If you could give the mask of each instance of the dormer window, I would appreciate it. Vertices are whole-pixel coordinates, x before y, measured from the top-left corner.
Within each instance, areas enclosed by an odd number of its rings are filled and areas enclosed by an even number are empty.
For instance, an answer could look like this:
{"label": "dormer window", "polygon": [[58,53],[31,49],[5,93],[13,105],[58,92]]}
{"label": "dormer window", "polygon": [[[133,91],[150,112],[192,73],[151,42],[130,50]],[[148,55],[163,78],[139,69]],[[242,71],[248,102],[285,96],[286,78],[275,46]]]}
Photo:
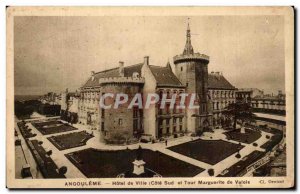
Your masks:
{"label": "dormer window", "polygon": [[138,72],[134,72],[132,76],[134,78],[139,78],[140,76]]}

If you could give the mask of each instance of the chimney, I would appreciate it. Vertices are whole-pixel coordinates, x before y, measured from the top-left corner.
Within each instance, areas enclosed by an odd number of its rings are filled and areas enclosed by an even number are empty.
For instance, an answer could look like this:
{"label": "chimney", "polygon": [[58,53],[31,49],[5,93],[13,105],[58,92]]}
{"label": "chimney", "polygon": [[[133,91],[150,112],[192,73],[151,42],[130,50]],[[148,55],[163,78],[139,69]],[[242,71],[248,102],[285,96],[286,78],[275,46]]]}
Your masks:
{"label": "chimney", "polygon": [[119,73],[121,77],[124,77],[124,62],[123,61],[119,61]]}
{"label": "chimney", "polygon": [[149,65],[149,56],[145,56],[144,59],[144,65]]}
{"label": "chimney", "polygon": [[92,71],[91,72],[92,81],[94,81],[94,77],[95,73],[96,72]]}
{"label": "chimney", "polygon": [[166,66],[167,67],[171,70],[172,70],[169,60]]}
{"label": "chimney", "polygon": [[219,81],[220,79],[221,75],[220,77],[220,72],[215,72],[216,77]]}

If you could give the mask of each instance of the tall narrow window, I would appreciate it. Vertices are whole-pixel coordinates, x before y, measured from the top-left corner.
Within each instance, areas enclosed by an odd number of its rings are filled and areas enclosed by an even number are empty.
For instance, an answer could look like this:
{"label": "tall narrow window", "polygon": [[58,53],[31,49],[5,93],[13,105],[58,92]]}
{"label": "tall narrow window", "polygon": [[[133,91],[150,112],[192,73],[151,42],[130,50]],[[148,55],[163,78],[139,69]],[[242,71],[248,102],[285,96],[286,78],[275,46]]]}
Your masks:
{"label": "tall narrow window", "polygon": [[119,119],[118,125],[119,123],[120,127],[123,123],[122,119]]}
{"label": "tall narrow window", "polygon": [[101,131],[102,131],[106,130],[104,128],[104,122],[101,122]]}
{"label": "tall narrow window", "polygon": [[105,109],[102,108],[101,111],[101,118],[105,118]]}

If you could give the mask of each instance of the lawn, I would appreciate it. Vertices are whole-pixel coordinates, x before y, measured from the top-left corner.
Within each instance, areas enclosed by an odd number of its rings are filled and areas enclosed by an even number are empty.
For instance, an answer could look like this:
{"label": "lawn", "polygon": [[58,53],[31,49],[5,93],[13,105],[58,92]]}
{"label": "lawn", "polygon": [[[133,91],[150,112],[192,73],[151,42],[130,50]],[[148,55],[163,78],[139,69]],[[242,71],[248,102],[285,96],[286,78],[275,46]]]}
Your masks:
{"label": "lawn", "polygon": [[213,165],[223,160],[233,154],[244,147],[244,146],[221,140],[203,140],[200,139],[196,140],[181,144],[167,148],[173,151],[186,156],[197,160],[203,162]]}
{"label": "lawn", "polygon": [[81,146],[86,145],[86,142],[94,136],[90,134],[85,131],[80,131],[82,132],[76,132],[60,135],[48,137],[48,139],[57,149],[62,150],[68,149]]}
{"label": "lawn", "polygon": [[60,122],[62,121],[58,121],[54,120],[56,121],[50,121],[42,122],[38,123],[34,122],[32,124],[36,129],[44,135],[47,135],[57,133],[65,132],[70,131],[78,129],[68,124],[64,123]]}
{"label": "lawn", "polygon": [[245,133],[241,133],[240,130],[241,129],[232,130],[234,131],[225,132],[224,134],[226,135],[227,139],[236,141],[244,143],[250,144],[254,142],[260,138],[261,137],[261,133],[259,131],[253,130],[247,128],[246,130],[245,128]]}
{"label": "lawn", "polygon": [[[133,166],[132,162],[136,159],[136,150],[124,150],[112,151],[98,150],[90,148],[71,153],[65,155],[86,177],[91,178],[114,178],[118,175],[122,173],[129,172],[133,170]],[[159,174],[164,177],[192,177],[205,170],[198,167],[187,163],[172,157],[159,152],[146,149],[143,149],[142,154],[142,158],[146,163],[145,168],[149,169]]]}

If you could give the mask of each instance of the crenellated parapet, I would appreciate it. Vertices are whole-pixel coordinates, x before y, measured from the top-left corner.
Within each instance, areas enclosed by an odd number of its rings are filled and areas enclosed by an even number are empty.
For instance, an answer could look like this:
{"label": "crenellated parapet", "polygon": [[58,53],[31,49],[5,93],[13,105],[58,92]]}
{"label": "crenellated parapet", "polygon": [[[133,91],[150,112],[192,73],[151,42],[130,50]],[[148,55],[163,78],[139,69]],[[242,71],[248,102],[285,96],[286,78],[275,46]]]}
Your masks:
{"label": "crenellated parapet", "polygon": [[185,54],[177,55],[173,57],[173,60],[175,64],[180,62],[189,61],[196,61],[194,60],[209,62],[209,56],[205,55],[206,54],[195,53],[193,54]]}
{"label": "crenellated parapet", "polygon": [[110,77],[106,78],[100,78],[99,81],[100,86],[101,84],[118,83],[129,83],[140,84],[144,84],[145,80],[143,77]]}

